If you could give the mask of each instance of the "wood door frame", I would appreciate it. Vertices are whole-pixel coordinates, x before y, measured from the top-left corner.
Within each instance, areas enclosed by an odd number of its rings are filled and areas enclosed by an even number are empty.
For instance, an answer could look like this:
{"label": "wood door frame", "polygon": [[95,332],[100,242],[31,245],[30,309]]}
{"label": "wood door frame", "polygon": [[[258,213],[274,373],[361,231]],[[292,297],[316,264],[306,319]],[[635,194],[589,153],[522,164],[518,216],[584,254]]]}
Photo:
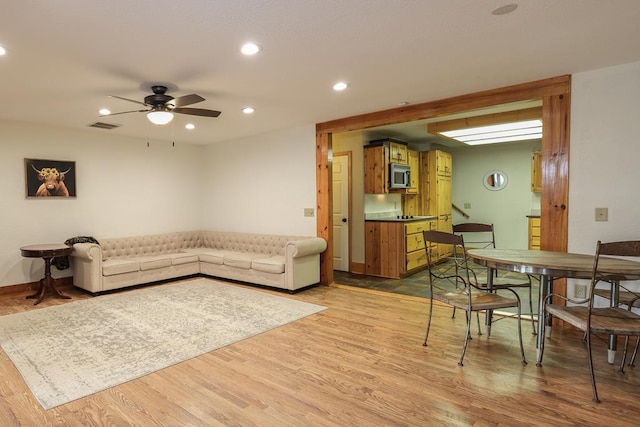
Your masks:
{"label": "wood door frame", "polygon": [[[333,284],[332,198],[331,189],[332,169],[332,133],[362,130],[369,128],[431,118],[474,109],[527,100],[542,100],[543,127],[542,150],[541,235],[541,249],[566,252],[568,241],[568,184],[571,76],[565,75],[547,79],[433,101],[349,117],[316,124],[316,168],[317,204],[317,235],[326,239],[328,243],[327,249],[321,256],[321,284]],[[554,290],[566,294],[566,282],[556,281]]]}

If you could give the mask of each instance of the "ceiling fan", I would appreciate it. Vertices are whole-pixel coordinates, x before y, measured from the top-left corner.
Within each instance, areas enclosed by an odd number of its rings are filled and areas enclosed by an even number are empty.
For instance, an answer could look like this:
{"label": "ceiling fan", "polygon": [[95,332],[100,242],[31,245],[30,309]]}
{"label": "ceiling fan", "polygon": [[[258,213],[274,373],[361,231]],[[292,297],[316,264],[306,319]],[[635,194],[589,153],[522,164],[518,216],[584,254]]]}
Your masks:
{"label": "ceiling fan", "polygon": [[173,113],[210,117],[218,117],[221,113],[220,111],[196,108],[185,108],[185,106],[194,104],[205,100],[206,99],[196,94],[191,94],[175,98],[166,94],[167,87],[162,85],[155,85],[151,87],[153,94],[145,97],[143,102],[138,101],[114,95],[109,95],[109,97],[136,103],[149,108],[147,109],[127,111],[109,114],[101,116],[124,114],[136,112],[147,112],[148,119],[153,123],[159,125],[163,125],[169,123],[173,118]]}

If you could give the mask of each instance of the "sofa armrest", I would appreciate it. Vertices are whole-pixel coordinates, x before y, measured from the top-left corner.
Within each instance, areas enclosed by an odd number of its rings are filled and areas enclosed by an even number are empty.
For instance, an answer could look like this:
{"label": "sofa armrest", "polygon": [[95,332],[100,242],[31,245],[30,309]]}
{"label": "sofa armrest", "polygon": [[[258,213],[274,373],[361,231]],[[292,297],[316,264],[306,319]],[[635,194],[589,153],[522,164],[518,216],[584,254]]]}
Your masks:
{"label": "sofa armrest", "polygon": [[303,257],[309,255],[319,254],[326,250],[327,246],[326,242],[323,238],[315,237],[305,239],[292,241],[287,242],[286,247],[286,255],[295,258]]}
{"label": "sofa armrest", "polygon": [[73,245],[72,257],[85,258],[89,260],[102,259],[102,251],[100,246],[96,244],[92,243],[77,243]]}
{"label": "sofa armrest", "polygon": [[77,243],[73,245],[74,250],[71,255],[72,259],[74,285],[94,293],[103,291],[102,276],[102,249],[99,245],[92,243]]}

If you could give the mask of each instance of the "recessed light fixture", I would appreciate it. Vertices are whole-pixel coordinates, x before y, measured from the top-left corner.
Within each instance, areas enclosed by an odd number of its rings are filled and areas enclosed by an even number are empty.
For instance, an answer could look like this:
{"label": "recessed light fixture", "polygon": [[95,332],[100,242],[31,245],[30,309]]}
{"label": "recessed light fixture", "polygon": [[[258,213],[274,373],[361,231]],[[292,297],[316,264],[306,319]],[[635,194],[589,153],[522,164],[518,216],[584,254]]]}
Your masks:
{"label": "recessed light fixture", "polygon": [[492,11],[492,14],[497,16],[504,15],[511,13],[517,9],[518,5],[516,4],[509,4],[499,7]]}
{"label": "recessed light fixture", "polygon": [[103,108],[99,110],[99,114],[102,116],[106,116],[111,114],[111,112],[110,110],[106,108]]}
{"label": "recessed light fixture", "polygon": [[189,130],[191,130],[195,129],[195,125],[193,123],[189,123],[185,125],[185,128]]}
{"label": "recessed light fixture", "polygon": [[402,106],[406,106],[410,104],[408,101],[402,101],[397,105]]}
{"label": "recessed light fixture", "polygon": [[255,112],[255,109],[252,107],[249,106],[242,109],[242,112],[246,114],[251,114]]}
{"label": "recessed light fixture", "polygon": [[6,49],[2,46],[0,46],[0,56],[4,56],[6,53]]}
{"label": "recessed light fixture", "polygon": [[470,128],[458,130],[439,132],[444,136],[455,139],[468,145],[479,145],[506,142],[537,139],[542,138],[542,121],[538,119],[503,124]]}
{"label": "recessed light fixture", "polygon": [[249,56],[254,55],[261,51],[262,47],[257,44],[252,42],[249,42],[244,44],[241,48],[242,55],[243,54]]}
{"label": "recessed light fixture", "polygon": [[337,91],[341,91],[345,90],[348,86],[349,85],[345,82],[341,82],[343,81],[339,82],[338,82],[333,85],[333,90]]}

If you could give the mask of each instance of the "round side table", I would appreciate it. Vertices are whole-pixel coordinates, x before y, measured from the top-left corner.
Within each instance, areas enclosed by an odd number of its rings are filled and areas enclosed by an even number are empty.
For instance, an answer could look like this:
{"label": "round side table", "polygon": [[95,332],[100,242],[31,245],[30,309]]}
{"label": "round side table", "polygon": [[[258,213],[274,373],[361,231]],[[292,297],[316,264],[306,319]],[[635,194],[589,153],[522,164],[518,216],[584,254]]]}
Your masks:
{"label": "round side table", "polygon": [[65,299],[69,299],[72,297],[62,294],[56,287],[55,280],[51,275],[51,260],[56,257],[67,256],[72,253],[73,247],[62,244],[39,244],[26,246],[20,248],[23,257],[38,258],[42,258],[45,262],[45,276],[39,282],[39,286],[37,292],[26,297],[28,299],[36,299],[34,305],[39,304],[44,298],[48,289],[56,297]]}

